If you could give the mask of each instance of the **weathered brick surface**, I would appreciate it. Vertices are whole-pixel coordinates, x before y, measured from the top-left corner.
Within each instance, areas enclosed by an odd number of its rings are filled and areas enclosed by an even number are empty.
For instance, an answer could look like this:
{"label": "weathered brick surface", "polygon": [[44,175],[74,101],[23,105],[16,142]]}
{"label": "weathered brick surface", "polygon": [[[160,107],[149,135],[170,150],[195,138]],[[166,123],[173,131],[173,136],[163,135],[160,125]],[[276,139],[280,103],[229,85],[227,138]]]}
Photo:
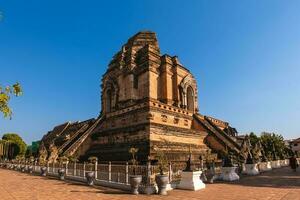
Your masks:
{"label": "weathered brick surface", "polygon": [[284,168],[268,172],[258,176],[252,177],[243,177],[242,180],[236,183],[219,183],[208,185],[206,189],[195,192],[180,190],[171,191],[168,196],[163,196],[153,195],[149,196],[143,195],[134,196],[122,191],[99,187],[88,187],[84,185],[72,182],[65,182],[54,179],[45,178],[2,169],[0,169],[0,199],[3,200],[88,200],[100,199],[103,200],[152,199],[168,199],[181,200],[186,199],[193,200],[197,199],[214,200],[220,199],[225,200],[242,200],[246,199],[253,200],[300,200],[300,170],[296,173],[292,172],[289,168]]}

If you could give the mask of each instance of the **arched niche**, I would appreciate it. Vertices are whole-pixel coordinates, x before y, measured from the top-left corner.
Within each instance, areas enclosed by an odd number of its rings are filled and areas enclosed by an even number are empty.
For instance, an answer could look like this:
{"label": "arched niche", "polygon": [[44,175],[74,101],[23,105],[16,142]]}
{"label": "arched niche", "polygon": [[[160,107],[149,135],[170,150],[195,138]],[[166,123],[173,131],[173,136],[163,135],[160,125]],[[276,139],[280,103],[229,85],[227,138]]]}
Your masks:
{"label": "arched niche", "polygon": [[180,100],[181,101],[180,104],[181,107],[188,110],[192,112],[192,113],[197,112],[198,108],[197,107],[197,89],[196,82],[192,75],[190,74],[186,76],[185,76],[181,82],[179,86]]}
{"label": "arched niche", "polygon": [[190,85],[189,87],[188,85],[186,94],[187,104],[187,109],[190,111],[194,112],[194,102],[195,104],[194,96],[194,92],[192,87]]}
{"label": "arched niche", "polygon": [[118,88],[116,83],[110,79],[106,80],[108,81],[105,81],[104,87],[102,95],[102,107],[106,114],[107,113],[114,111],[116,107],[118,96]]}
{"label": "arched niche", "polygon": [[106,112],[111,112],[112,108],[111,110],[112,104],[112,93],[111,89],[109,89],[106,91],[105,98],[105,108]]}

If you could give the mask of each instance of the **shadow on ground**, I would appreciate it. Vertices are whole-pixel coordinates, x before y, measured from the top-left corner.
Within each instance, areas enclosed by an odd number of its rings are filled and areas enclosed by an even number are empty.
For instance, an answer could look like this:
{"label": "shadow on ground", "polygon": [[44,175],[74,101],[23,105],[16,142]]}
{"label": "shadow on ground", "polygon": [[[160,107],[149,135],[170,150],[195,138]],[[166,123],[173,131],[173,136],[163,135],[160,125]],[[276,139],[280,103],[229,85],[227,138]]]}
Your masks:
{"label": "shadow on ground", "polygon": [[241,176],[241,179],[238,181],[230,183],[226,182],[221,182],[219,183],[226,184],[230,184],[246,186],[259,187],[263,187],[284,188],[299,188],[300,190],[300,170],[299,168],[297,172],[293,172],[289,167],[283,167],[285,168],[275,169],[269,172],[265,172],[259,175],[255,176]]}

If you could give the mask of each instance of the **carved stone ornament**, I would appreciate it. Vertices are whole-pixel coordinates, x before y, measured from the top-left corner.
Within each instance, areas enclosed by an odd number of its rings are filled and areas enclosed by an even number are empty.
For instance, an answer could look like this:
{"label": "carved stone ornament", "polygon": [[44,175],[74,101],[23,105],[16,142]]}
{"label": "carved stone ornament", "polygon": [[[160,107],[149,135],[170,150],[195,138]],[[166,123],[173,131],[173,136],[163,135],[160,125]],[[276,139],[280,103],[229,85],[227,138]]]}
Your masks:
{"label": "carved stone ornament", "polygon": [[175,117],[174,116],[174,121],[173,119],[174,124],[178,124],[179,122],[179,118]]}
{"label": "carved stone ornament", "polygon": [[145,119],[149,120],[153,120],[154,118],[154,114],[152,113],[148,113],[147,118]]}
{"label": "carved stone ornament", "polygon": [[187,126],[188,126],[188,120],[184,120],[184,125]]}
{"label": "carved stone ornament", "polygon": [[55,144],[53,143],[55,142],[51,143],[49,148],[50,154],[49,159],[47,159],[51,162],[55,162],[58,157],[58,150]]}
{"label": "carved stone ornament", "polygon": [[47,158],[48,154],[48,153],[45,146],[43,142],[42,142],[39,149],[39,161],[41,162],[45,162]]}
{"label": "carved stone ornament", "polygon": [[163,122],[167,122],[168,117],[165,115],[161,115],[162,120]]}

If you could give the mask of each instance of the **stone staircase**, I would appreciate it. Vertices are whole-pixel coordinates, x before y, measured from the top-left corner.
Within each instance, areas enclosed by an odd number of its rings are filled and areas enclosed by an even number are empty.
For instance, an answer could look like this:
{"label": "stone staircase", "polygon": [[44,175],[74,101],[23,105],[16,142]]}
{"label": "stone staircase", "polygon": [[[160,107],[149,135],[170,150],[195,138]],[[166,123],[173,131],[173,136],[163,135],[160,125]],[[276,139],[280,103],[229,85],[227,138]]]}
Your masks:
{"label": "stone staircase", "polygon": [[194,117],[196,120],[198,122],[206,129],[209,134],[210,135],[214,137],[219,143],[225,146],[234,152],[238,155],[240,154],[240,146],[235,140],[232,136],[230,136],[225,132],[215,125],[209,118],[205,116],[201,116],[200,114],[194,114]]}
{"label": "stone staircase", "polygon": [[92,132],[102,120],[103,118],[104,117],[99,117],[99,118],[95,120],[93,124],[82,134],[81,135],[77,135],[73,140],[75,142],[68,143],[70,144],[65,147],[64,155],[73,155],[76,151],[78,148]]}

